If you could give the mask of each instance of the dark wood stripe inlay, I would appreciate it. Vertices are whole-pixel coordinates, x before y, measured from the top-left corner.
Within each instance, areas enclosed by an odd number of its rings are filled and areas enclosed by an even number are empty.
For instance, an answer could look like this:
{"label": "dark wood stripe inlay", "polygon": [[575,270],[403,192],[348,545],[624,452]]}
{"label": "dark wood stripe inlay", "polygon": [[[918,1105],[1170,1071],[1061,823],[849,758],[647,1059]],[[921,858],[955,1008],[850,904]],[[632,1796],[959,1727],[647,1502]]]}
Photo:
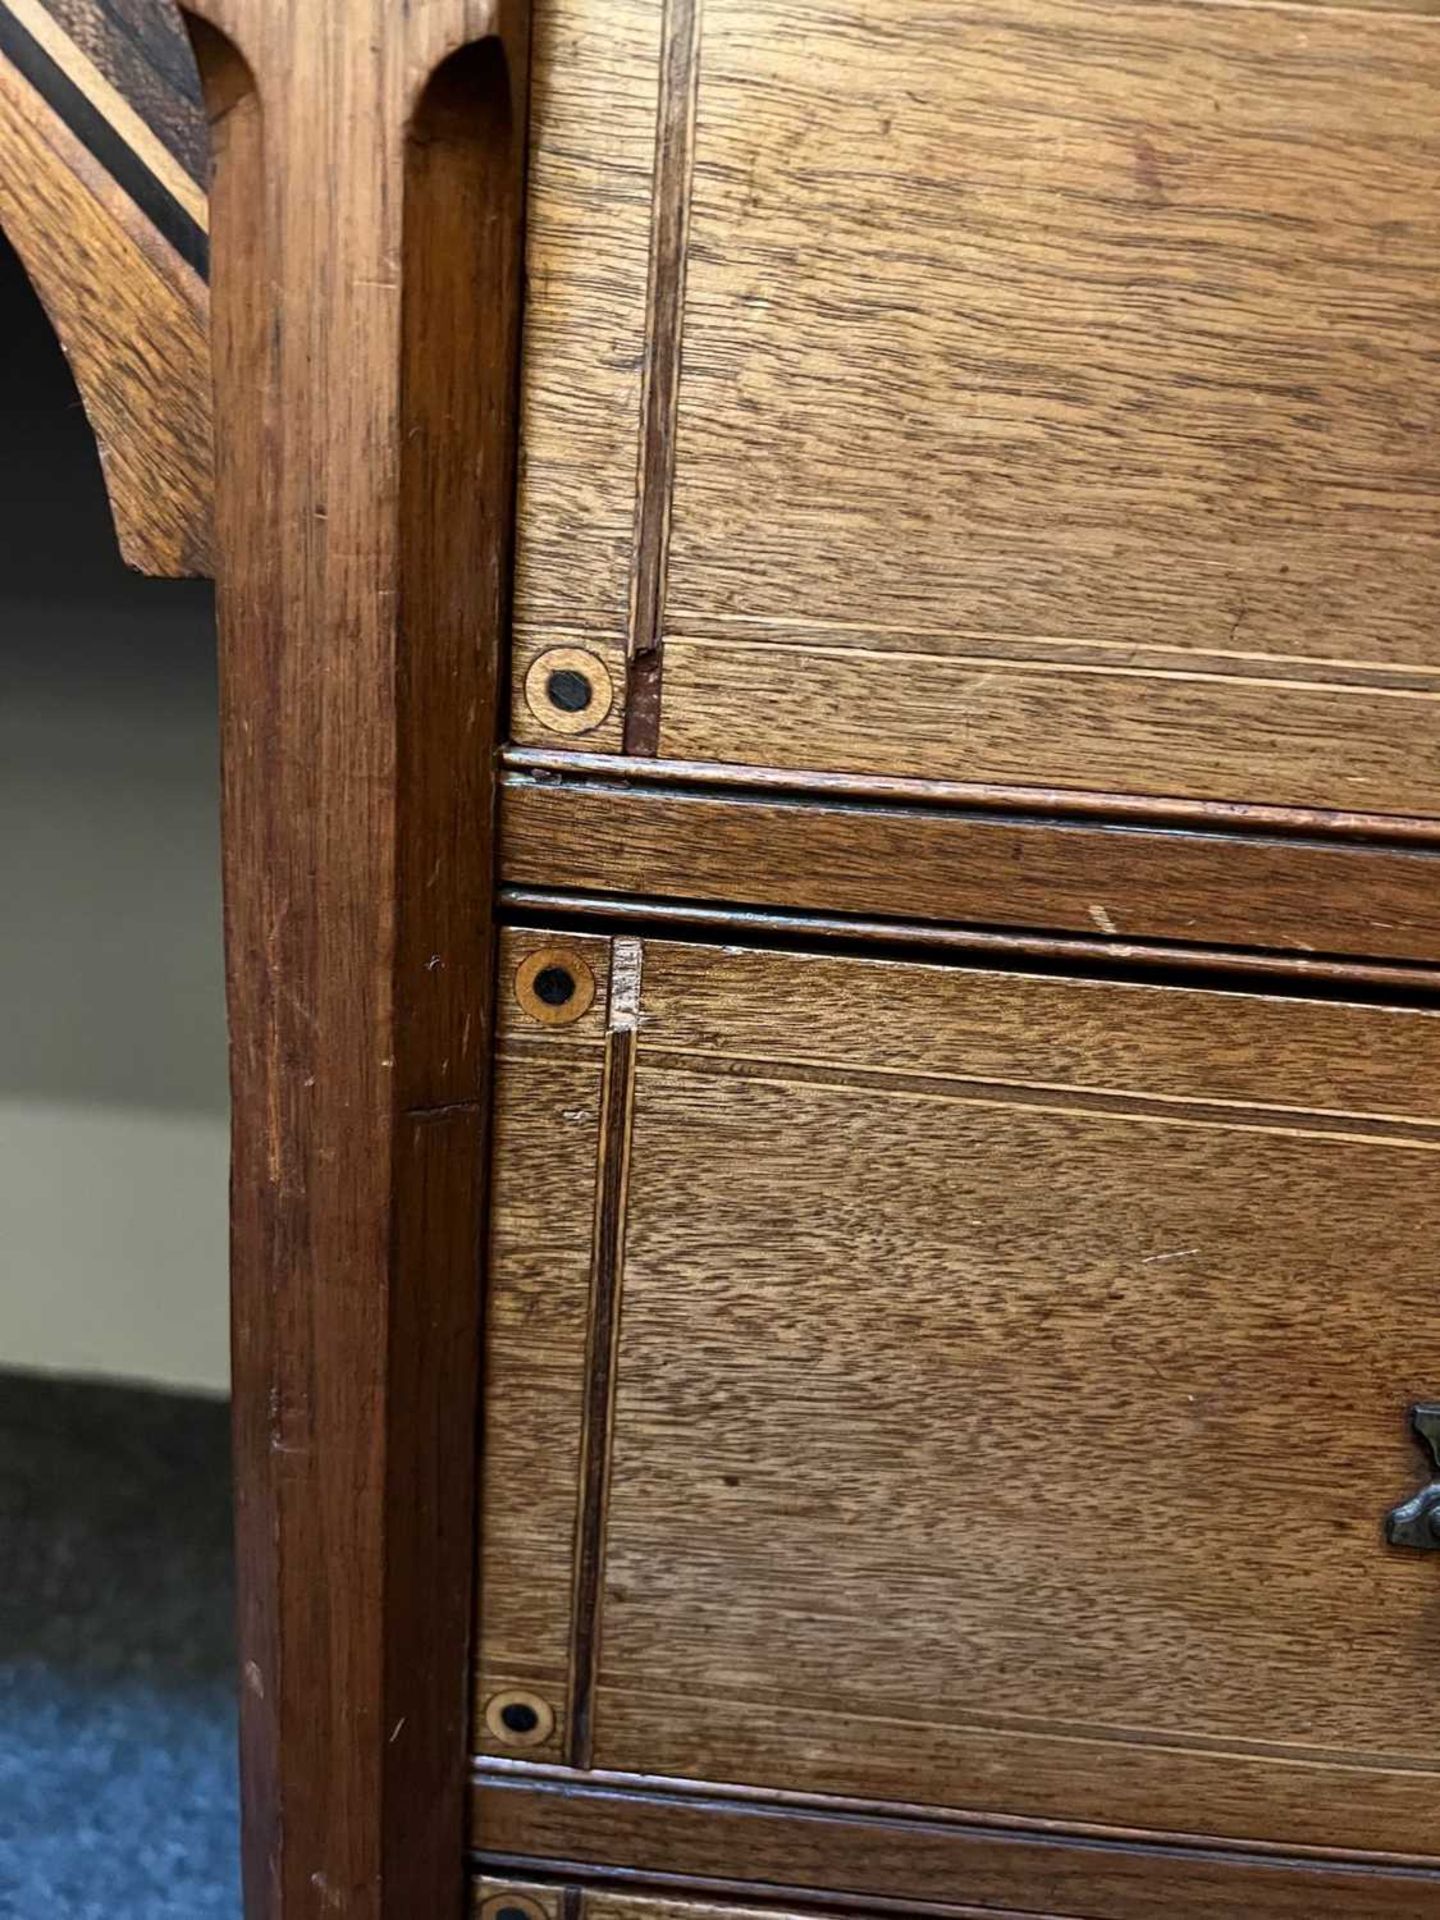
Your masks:
{"label": "dark wood stripe inlay", "polygon": [[169,0],[43,0],[47,13],[147,124],[154,135],[197,185],[204,188],[208,171],[209,137],[196,64],[177,6]]}
{"label": "dark wood stripe inlay", "polygon": [[[606,1041],[586,1372],[584,1422],[572,1615],[567,1751],[570,1766],[589,1768],[593,1749],[593,1708],[600,1647],[604,1550],[624,1245],[626,1197],[634,1099],[636,1033],[631,1014],[616,1009],[617,978],[621,971],[618,954],[612,962],[611,1028]],[[637,941],[620,940],[615,947],[639,950]]]}
{"label": "dark wood stripe inlay", "polygon": [[659,744],[664,612],[675,464],[675,439],[681,366],[686,272],[698,86],[702,0],[665,0],[653,206],[646,363],[637,490],[624,747],[628,753],[654,756]]}
{"label": "dark wood stripe inlay", "polygon": [[0,54],[33,86],[97,162],[101,164],[161,236],[196,273],[207,278],[209,263],[208,235],[156,177],[100,111],[0,0]]}

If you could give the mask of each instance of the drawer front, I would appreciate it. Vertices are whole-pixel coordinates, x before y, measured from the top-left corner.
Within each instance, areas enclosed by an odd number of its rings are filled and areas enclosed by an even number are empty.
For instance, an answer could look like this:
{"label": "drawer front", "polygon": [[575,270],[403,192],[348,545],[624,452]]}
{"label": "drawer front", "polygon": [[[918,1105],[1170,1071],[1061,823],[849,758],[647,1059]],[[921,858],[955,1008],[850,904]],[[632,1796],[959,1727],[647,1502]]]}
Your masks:
{"label": "drawer front", "polygon": [[[708,1900],[666,1898],[627,1890],[601,1887],[562,1886],[483,1876],[476,1884],[473,1910],[476,1920],[814,1920],[815,1908],[789,1909],[780,1906],[730,1905]],[[990,1920],[1006,1920],[1005,1914],[992,1907],[982,1908],[947,1904],[944,1912],[957,1920],[983,1913]],[[1067,1920],[1063,1914],[1031,1912],[1023,1920]],[[848,1904],[843,1910],[866,1920],[865,1911]]]}
{"label": "drawer front", "polygon": [[[1435,166],[1440,30],[1428,14],[1376,7],[906,0],[542,0],[539,17],[515,733],[524,742],[776,767],[1417,814],[1440,807],[1435,337],[1440,244]],[[578,649],[594,689],[546,693]]]}
{"label": "drawer front", "polygon": [[[1440,1220],[1440,1015],[1422,1010],[809,954],[527,932],[507,935],[488,1327],[478,1746],[491,1755],[1006,1815],[1406,1854],[1436,1851],[1440,1748],[1423,1708],[1440,1640],[1440,1557],[1386,1546],[1385,1513],[1427,1480],[1407,1409],[1440,1396],[1440,1320],[1432,1255]],[[560,1015],[533,988],[545,974],[578,983]]]}

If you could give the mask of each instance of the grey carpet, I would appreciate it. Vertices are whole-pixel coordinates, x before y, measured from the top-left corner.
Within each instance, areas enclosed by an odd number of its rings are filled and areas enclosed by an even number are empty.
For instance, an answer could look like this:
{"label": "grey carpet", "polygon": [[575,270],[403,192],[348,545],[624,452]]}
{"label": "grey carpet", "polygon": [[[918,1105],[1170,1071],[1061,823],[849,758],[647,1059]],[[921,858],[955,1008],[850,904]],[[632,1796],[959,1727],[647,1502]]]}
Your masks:
{"label": "grey carpet", "polygon": [[233,1920],[239,1914],[227,1409],[198,1398],[0,1372],[0,1913],[7,1920]]}

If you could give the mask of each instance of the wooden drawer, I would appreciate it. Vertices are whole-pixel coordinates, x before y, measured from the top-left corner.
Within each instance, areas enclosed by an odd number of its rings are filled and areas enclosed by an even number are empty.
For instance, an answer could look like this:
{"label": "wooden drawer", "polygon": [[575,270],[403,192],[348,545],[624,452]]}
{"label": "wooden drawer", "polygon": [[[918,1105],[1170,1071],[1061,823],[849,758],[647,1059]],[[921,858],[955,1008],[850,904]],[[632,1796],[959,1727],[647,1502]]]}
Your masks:
{"label": "wooden drawer", "polygon": [[[1409,1856],[1436,1852],[1440,1750],[1421,1711],[1440,1641],[1440,1560],[1384,1544],[1385,1512],[1426,1479],[1406,1409],[1440,1394],[1440,1336],[1431,1253],[1440,1221],[1440,1015],[1419,1009],[665,941],[522,932],[506,936],[487,1346],[477,1746],[489,1756],[1042,1821]],[[518,1739],[498,1715],[511,1695],[538,1705]],[[567,975],[584,989],[558,1013],[532,990],[561,990]]]}
{"label": "wooden drawer", "polygon": [[[1435,162],[1440,46],[1433,18],[1387,8],[1045,0],[987,8],[941,0],[546,0],[539,6],[514,731],[520,741],[792,769],[1420,815],[1438,810],[1435,284],[1440,258]],[[548,701],[541,655],[574,671],[567,649],[590,655],[594,695],[579,712]]]}
{"label": "wooden drawer", "polygon": [[[524,1882],[485,1876],[476,1882],[474,1905],[476,1920],[803,1920],[815,1910],[721,1904],[711,1900],[664,1898],[624,1890]],[[984,1914],[996,1920],[996,1910],[953,1906],[949,1910],[953,1915]],[[1067,1920],[1062,1914],[1030,1914],[1024,1920]]]}
{"label": "wooden drawer", "polygon": [[[475,1891],[475,1920],[806,1920],[814,1908],[791,1909],[774,1906],[734,1905],[684,1898],[663,1898],[621,1889],[572,1886],[505,1880],[486,1876],[478,1880]],[[953,1906],[948,1911],[957,1916],[983,1914],[997,1920],[996,1909]],[[1024,1920],[1067,1920],[1064,1915],[1031,1913]]]}

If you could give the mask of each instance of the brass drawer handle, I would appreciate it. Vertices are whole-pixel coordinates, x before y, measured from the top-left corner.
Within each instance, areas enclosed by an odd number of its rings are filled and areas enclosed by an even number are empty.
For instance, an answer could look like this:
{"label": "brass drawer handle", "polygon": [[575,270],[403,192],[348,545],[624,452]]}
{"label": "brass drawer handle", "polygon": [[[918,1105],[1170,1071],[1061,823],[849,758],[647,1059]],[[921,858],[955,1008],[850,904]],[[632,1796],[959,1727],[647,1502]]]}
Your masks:
{"label": "brass drawer handle", "polygon": [[[1438,1477],[1418,1493],[1392,1510],[1386,1518],[1386,1538],[1391,1545],[1425,1551],[1440,1551],[1440,1477]],[[1430,1453],[1436,1472],[1440,1476],[1440,1403],[1422,1403],[1411,1408],[1411,1424],[1418,1440]]]}

